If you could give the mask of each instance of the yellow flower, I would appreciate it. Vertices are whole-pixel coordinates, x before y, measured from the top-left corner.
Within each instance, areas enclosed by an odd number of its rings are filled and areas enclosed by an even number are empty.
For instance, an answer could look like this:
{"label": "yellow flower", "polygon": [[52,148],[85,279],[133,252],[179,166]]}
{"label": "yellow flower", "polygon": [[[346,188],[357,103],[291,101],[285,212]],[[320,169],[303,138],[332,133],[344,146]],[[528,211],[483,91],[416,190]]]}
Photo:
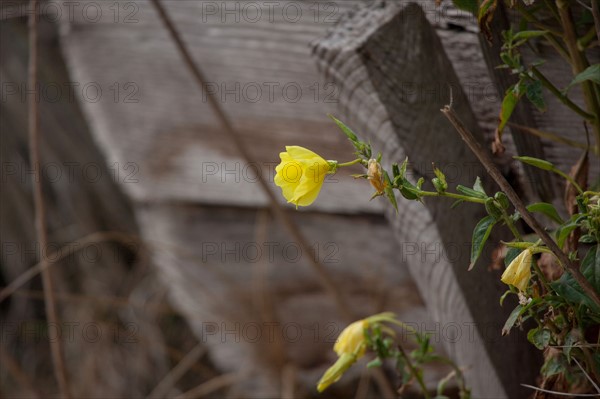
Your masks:
{"label": "yellow flower", "polygon": [[339,380],[344,373],[349,368],[360,358],[364,355],[366,348],[366,342],[364,334],[364,330],[370,325],[366,318],[352,323],[341,332],[333,348],[339,357],[335,364],[327,370],[317,385],[317,389],[320,393],[329,386]]}
{"label": "yellow flower", "polygon": [[334,173],[337,168],[337,163],[334,161],[327,161],[315,153],[305,148],[298,146],[286,146],[286,152],[280,153],[281,162],[276,168],[276,173],[274,181],[277,186],[281,187],[283,196],[287,199],[289,203],[293,203],[297,206],[307,206],[313,203],[316,199],[324,182],[325,176],[329,173]]}
{"label": "yellow flower", "polygon": [[339,336],[333,348],[339,358],[325,373],[318,383],[317,390],[321,392],[340,379],[343,374],[359,359],[365,354],[367,344],[364,331],[374,324],[378,325],[386,332],[392,336],[395,332],[384,325],[378,324],[383,322],[398,323],[393,313],[389,312],[384,312],[352,323],[343,330]]}
{"label": "yellow flower", "polygon": [[532,253],[529,249],[525,249],[512,261],[501,276],[501,282],[512,285],[524,292],[531,277],[531,273]]}
{"label": "yellow flower", "polygon": [[365,352],[366,346],[364,334],[364,330],[370,325],[366,320],[360,320],[355,322],[354,322],[344,329],[338,338],[333,348],[337,355],[341,356],[344,354],[350,354],[356,356],[357,359],[363,356]]}
{"label": "yellow flower", "polygon": [[374,159],[370,159],[368,162],[368,167],[367,176],[369,181],[376,191],[375,197],[383,194],[386,186],[384,179],[381,165]]}

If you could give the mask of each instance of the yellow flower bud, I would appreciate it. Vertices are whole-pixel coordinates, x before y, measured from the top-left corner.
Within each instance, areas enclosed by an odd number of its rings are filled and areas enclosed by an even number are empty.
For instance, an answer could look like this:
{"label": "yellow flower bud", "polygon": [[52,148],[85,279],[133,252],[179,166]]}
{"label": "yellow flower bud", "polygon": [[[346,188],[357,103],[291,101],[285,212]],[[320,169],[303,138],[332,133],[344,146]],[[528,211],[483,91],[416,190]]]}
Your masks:
{"label": "yellow flower bud", "polygon": [[317,388],[318,392],[322,392],[332,384],[338,381],[342,376],[356,361],[356,357],[348,354],[343,354],[325,373],[322,377],[318,383]]}
{"label": "yellow flower bud", "polygon": [[528,249],[526,249],[519,254],[509,265],[501,276],[501,282],[512,285],[524,292],[531,277],[532,252]]}
{"label": "yellow flower bud", "polygon": [[386,186],[381,165],[374,159],[370,159],[368,162],[367,176],[369,181],[376,191],[376,195],[382,195],[384,192]]}
{"label": "yellow flower bud", "polygon": [[335,163],[327,161],[315,153],[305,148],[298,146],[286,146],[286,152],[280,153],[281,162],[276,168],[276,174],[274,181],[277,186],[281,187],[283,195],[289,203],[293,203],[297,206],[307,206],[313,203],[316,199],[324,182],[326,174],[331,173],[335,171]]}

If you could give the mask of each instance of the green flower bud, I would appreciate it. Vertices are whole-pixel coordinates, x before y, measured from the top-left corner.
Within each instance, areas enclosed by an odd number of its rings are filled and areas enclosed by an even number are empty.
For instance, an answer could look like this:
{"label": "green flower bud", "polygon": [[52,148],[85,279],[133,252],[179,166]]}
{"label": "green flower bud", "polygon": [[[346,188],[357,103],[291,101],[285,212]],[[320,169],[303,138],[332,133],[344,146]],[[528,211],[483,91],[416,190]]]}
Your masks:
{"label": "green flower bud", "polygon": [[502,216],[502,211],[499,207],[498,205],[493,198],[488,198],[485,203],[485,207],[488,214],[495,218],[493,219],[499,220]]}
{"label": "green flower bud", "polygon": [[510,205],[509,199],[508,198],[504,192],[497,192],[494,197],[498,204],[499,203],[503,209],[508,209]]}

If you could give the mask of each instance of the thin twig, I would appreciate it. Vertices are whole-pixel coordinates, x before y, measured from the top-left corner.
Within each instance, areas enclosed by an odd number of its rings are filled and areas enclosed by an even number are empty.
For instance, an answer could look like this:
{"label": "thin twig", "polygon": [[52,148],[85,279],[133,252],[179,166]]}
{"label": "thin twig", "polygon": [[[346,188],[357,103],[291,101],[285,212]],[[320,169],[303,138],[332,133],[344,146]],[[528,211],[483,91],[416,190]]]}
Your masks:
{"label": "thin twig", "polygon": [[600,388],[596,383],[589,375],[586,371],[577,360],[574,356],[573,359],[573,360],[581,370],[586,377],[590,382],[599,394],[600,394]]}
{"label": "thin twig", "polygon": [[[42,171],[40,153],[38,96],[39,92],[38,81],[38,53],[37,44],[39,4],[38,0],[30,0],[30,7],[31,13],[28,20],[29,44],[28,86],[35,92],[29,98],[28,110],[29,155],[30,166],[34,169],[33,184],[33,193],[36,235],[40,250],[40,260],[43,266],[47,262],[45,251],[48,242],[46,212],[42,188]],[[49,342],[55,377],[57,381],[60,393],[63,398],[71,398],[70,393],[62,343],[62,339],[54,339]],[[49,324],[59,325],[51,271],[44,267],[41,274],[43,286],[46,317]]]}
{"label": "thin twig", "polygon": [[528,388],[533,389],[540,392],[548,393],[556,395],[574,397],[572,396],[581,397],[600,397],[600,394],[583,394],[579,393],[577,394],[570,393],[566,393],[555,391],[539,388],[531,385],[525,384],[519,384],[522,386]]}
{"label": "thin twig", "polygon": [[[170,35],[186,65],[194,77],[200,89],[204,90],[207,80],[199,65],[195,62],[172,21],[161,4],[159,0],[151,0],[162,22]],[[263,191],[267,196],[273,212],[275,216],[284,226],[296,241],[304,253],[308,254],[313,253],[305,236],[297,225],[279,203],[274,193],[262,174],[258,172],[257,179]],[[332,298],[342,317],[348,322],[354,321],[357,317],[345,301],[343,293],[339,286],[335,284],[328,271],[315,256],[308,256],[309,263],[318,276],[318,280],[326,291]],[[249,164],[256,163],[248,149],[221,106],[213,92],[207,91],[208,102],[227,135],[244,161]],[[394,392],[381,369],[376,369],[372,371],[379,387],[385,394]]]}
{"label": "thin twig", "polygon": [[27,391],[30,398],[37,399],[43,396],[36,388],[32,381],[31,381],[27,375],[21,368],[17,362],[8,351],[5,349],[3,343],[0,347],[0,360],[2,363],[4,369],[12,376],[15,381],[19,383],[23,389]]}
{"label": "thin twig", "polygon": [[191,369],[206,352],[207,348],[203,343],[199,343],[189,352],[185,356],[177,365],[168,372],[165,376],[156,386],[148,396],[148,398],[153,398],[158,399],[166,397],[175,384],[186,374],[189,369]]}
{"label": "thin twig", "polygon": [[68,245],[63,246],[66,250],[60,249],[50,254],[46,254],[45,259],[28,269],[20,275],[7,286],[0,291],[0,303],[1,303],[27,282],[39,274],[43,274],[54,264],[68,256],[76,252],[84,249],[89,245],[102,241],[118,241],[130,243],[127,238],[131,239],[132,235],[118,232],[97,232],[87,235],[77,242],[78,246]]}
{"label": "thin twig", "polygon": [[527,209],[524,203],[498,169],[491,158],[481,146],[472,134],[464,125],[453,110],[449,106],[445,106],[441,111],[450,121],[471,150],[477,157],[483,165],[489,174],[507,196],[523,219],[533,230],[554,254],[566,269],[575,279],[583,289],[588,296],[600,307],[600,297],[594,289],[581,273],[578,268],[558,246]]}
{"label": "thin twig", "polygon": [[410,358],[406,353],[401,345],[397,345],[400,353],[404,359],[409,370],[413,377],[417,382],[425,398],[426,399],[430,398],[429,392],[427,389],[420,372],[414,367]]}
{"label": "thin twig", "polygon": [[180,395],[175,397],[175,399],[189,399],[198,398],[204,396],[231,385],[235,383],[250,377],[250,372],[231,372],[233,373],[224,374],[211,379]]}
{"label": "thin twig", "polygon": [[[163,24],[169,33],[185,64],[192,74],[201,91],[205,89],[207,80],[199,65],[195,62],[172,21],[159,0],[151,0]],[[302,249],[303,253],[310,254],[311,250],[307,240],[304,235],[279,203],[274,193],[262,174],[258,172],[257,177],[259,184],[268,198],[272,209],[275,215],[287,229]],[[227,135],[244,161],[250,164],[254,163],[253,157],[216,98],[214,92],[206,91],[208,102]],[[314,256],[308,256],[311,265],[319,277],[319,281],[334,300],[341,314],[349,321],[353,321],[355,317],[345,301],[341,291],[335,283],[324,266]]]}
{"label": "thin twig", "polygon": [[[561,24],[564,32],[563,36],[570,58],[570,63],[574,76],[576,76],[585,70],[590,65],[584,52],[580,51],[577,45],[577,35],[573,18],[570,7],[570,2],[567,0],[556,0],[557,7],[561,20]],[[597,150],[600,154],[600,106],[594,84],[590,81],[583,81],[581,85],[588,113],[592,113],[595,117],[591,122],[594,130]]]}
{"label": "thin twig", "polygon": [[535,136],[543,138],[573,147],[585,150],[589,149],[597,155],[595,148],[590,148],[589,144],[584,143],[569,139],[552,132],[544,131],[526,126],[510,122],[506,124],[513,129],[514,127],[513,132],[520,131],[531,134]]}

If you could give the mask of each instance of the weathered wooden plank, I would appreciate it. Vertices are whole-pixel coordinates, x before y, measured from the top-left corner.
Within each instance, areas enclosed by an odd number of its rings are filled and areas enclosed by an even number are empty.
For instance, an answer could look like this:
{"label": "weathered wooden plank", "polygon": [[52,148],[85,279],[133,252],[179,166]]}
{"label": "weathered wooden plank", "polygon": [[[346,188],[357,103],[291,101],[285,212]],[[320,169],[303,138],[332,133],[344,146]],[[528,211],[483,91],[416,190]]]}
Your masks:
{"label": "weathered wooden plank", "polygon": [[[349,305],[358,317],[369,315],[384,310],[395,311],[402,320],[417,327],[433,324],[406,269],[397,260],[398,247],[383,216],[342,216],[308,212],[294,215],[295,220],[309,240],[312,254],[303,253],[298,244],[290,240],[284,228],[271,220],[265,209],[240,209],[174,204],[152,204],[138,209],[139,220],[153,250],[154,260],[162,277],[172,288],[170,296],[199,336],[210,347],[211,359],[223,371],[255,370],[252,379],[237,386],[248,397],[278,396],[279,380],[276,376],[285,364],[293,364],[297,373],[298,389],[311,392],[323,371],[336,358],[331,346],[346,323],[311,270],[308,257],[313,255],[322,262],[344,294]],[[432,368],[429,376],[432,380],[443,377],[444,369]],[[356,376],[363,370],[357,366],[349,374]],[[435,343],[444,339],[440,332],[433,338]],[[345,386],[353,379],[347,376],[340,386]]]}
{"label": "weathered wooden plank", "polygon": [[[443,50],[440,40],[417,5],[405,5],[405,9],[395,3],[390,8],[397,13],[374,7],[373,12],[347,19],[316,46],[314,53],[324,74],[340,83],[343,114],[349,124],[371,141],[376,151],[382,150],[386,162],[401,161],[406,155],[414,161],[413,168],[416,177],[433,175],[427,165],[434,161],[442,167],[455,166],[460,171],[451,184],[472,184],[475,175],[485,176],[481,168],[439,111],[448,99],[433,96],[419,101],[404,95],[403,79],[408,76],[426,91],[435,92],[435,88],[447,84],[460,89],[457,77]],[[425,205],[401,200],[399,215],[388,215],[399,243],[420,243],[407,260],[411,272],[434,319],[443,325],[464,324],[475,326],[469,340],[464,337],[453,342],[444,342],[447,350],[458,363],[468,368],[467,375],[476,397],[519,397],[519,381],[532,381],[536,373],[536,355],[524,337],[501,341],[500,330],[510,308],[500,308],[497,299],[505,289],[499,281],[497,272],[487,273],[481,269],[468,273],[470,239],[473,227],[485,212],[468,206],[449,211],[449,202],[427,200]],[[482,138],[464,92],[454,90],[455,108],[468,127]],[[516,358],[532,366],[515,369],[510,366]],[[434,256],[443,252],[452,256]],[[489,252],[481,263],[485,265]]]}

